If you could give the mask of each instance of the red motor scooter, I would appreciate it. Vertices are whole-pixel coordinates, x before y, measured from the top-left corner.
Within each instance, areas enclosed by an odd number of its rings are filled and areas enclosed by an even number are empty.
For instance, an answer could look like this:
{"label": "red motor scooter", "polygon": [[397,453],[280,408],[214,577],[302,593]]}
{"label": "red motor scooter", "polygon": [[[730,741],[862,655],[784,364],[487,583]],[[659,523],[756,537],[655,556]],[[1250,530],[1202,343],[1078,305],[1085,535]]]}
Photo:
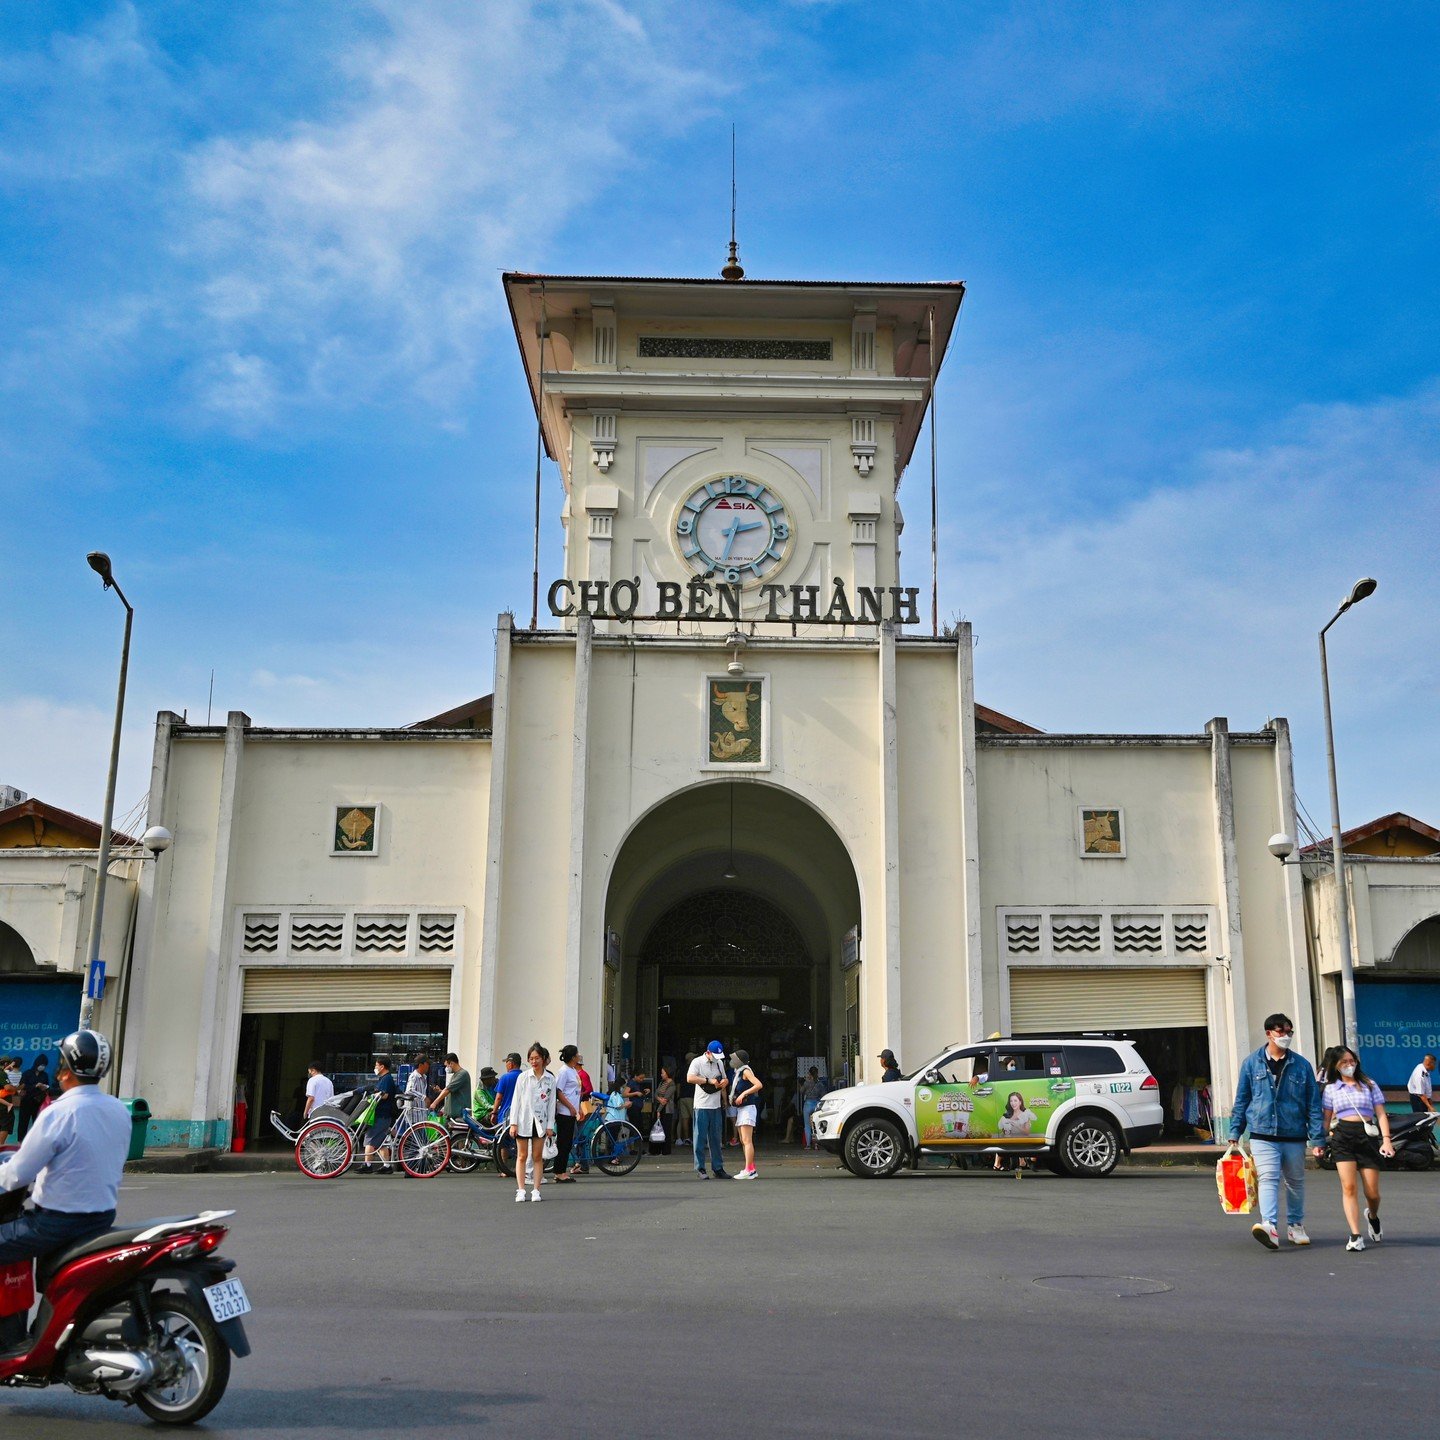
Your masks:
{"label": "red motor scooter", "polygon": [[[249,1346],[240,1317],[252,1308],[239,1279],[229,1278],[235,1264],[216,1253],[229,1228],[219,1223],[235,1212],[227,1210],[153,1221],[107,1232],[56,1251],[39,1262],[34,1281],[41,1300],[22,1347],[0,1352],[0,1385],[41,1388],[64,1383],[76,1391],[135,1404],[156,1423],[189,1425],[206,1414],[221,1400],[229,1380],[231,1355],[248,1356]],[[26,1191],[3,1196],[0,1221],[15,1218]]]}

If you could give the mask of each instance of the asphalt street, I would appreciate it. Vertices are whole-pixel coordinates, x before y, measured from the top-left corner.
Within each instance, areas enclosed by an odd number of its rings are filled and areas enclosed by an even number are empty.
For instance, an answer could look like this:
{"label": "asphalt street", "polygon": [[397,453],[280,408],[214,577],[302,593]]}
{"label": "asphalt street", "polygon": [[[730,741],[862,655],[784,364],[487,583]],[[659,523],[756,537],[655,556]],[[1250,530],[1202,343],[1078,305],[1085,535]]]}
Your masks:
{"label": "asphalt street", "polygon": [[[1189,1170],[1125,1170],[1102,1182],[939,1171],[868,1183],[826,1166],[774,1166],[758,1183],[699,1182],[687,1164],[647,1162],[630,1177],[545,1187],[544,1204],[514,1205],[512,1183],[485,1173],[420,1181],[349,1178],[321,1184],[294,1174],[132,1176],[122,1192],[121,1223],[212,1207],[237,1209],[227,1245],[257,1309],[248,1322],[254,1350],[201,1432],[216,1436],[358,1437],[374,1433],[678,1436],[701,1427],[799,1436],[1226,1437],[1267,1432],[1433,1438],[1440,1367],[1432,1332],[1440,1267],[1440,1173],[1384,1177],[1386,1242],[1360,1255],[1345,1254],[1337,1178],[1311,1174],[1307,1210],[1314,1247],[1266,1252],[1249,1237],[1249,1221],[1221,1215],[1212,1175]],[[58,1390],[0,1392],[0,1435],[130,1437],[151,1428],[137,1410]]]}

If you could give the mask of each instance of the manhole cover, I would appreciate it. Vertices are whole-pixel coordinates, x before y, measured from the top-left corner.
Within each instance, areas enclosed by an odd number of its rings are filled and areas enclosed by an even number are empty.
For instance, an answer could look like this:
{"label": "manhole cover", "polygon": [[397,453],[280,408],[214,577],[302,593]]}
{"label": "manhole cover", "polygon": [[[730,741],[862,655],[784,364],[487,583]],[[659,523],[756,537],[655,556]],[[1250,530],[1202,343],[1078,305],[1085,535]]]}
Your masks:
{"label": "manhole cover", "polygon": [[1033,1283],[1045,1288],[1088,1294],[1105,1295],[1121,1298],[1168,1292],[1173,1288],[1170,1284],[1145,1277],[1088,1275],[1056,1275],[1036,1278]]}

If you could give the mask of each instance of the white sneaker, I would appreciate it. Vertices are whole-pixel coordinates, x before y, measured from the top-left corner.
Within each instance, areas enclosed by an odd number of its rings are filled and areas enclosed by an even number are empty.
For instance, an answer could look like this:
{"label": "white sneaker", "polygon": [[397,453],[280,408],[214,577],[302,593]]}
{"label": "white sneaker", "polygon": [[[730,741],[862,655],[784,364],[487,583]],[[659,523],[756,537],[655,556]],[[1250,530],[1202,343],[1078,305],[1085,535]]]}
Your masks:
{"label": "white sneaker", "polygon": [[534,1188],[530,1193],[529,1198],[530,1202],[540,1202],[542,1197],[538,1188]]}
{"label": "white sneaker", "polygon": [[524,1190],[520,1190],[516,1192],[515,1199],[517,1203],[523,1203],[526,1199],[526,1194]]}
{"label": "white sneaker", "polygon": [[753,1180],[758,1178],[758,1170],[751,1169],[738,1172],[733,1178],[736,1180]]}
{"label": "white sneaker", "polygon": [[1373,1244],[1381,1241],[1383,1237],[1380,1217],[1367,1211],[1365,1216],[1369,1239]]}
{"label": "white sneaker", "polygon": [[1357,1234],[1348,1238],[1345,1248],[1347,1252],[1353,1251],[1360,1252],[1366,1248],[1364,1239]]}
{"label": "white sneaker", "polygon": [[1278,1231],[1276,1226],[1262,1222],[1258,1222],[1252,1226],[1252,1235],[1259,1243],[1272,1250],[1278,1250],[1279,1246]]}
{"label": "white sneaker", "polygon": [[1311,1244],[1310,1238],[1302,1225],[1291,1225],[1286,1228],[1289,1242],[1292,1246],[1305,1247]]}

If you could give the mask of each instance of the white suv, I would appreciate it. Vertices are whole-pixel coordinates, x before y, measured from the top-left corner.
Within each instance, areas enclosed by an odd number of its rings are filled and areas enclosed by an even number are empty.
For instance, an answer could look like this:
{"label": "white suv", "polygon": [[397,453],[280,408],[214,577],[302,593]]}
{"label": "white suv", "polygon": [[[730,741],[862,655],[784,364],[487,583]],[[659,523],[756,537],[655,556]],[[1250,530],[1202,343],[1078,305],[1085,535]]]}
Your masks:
{"label": "white suv", "polygon": [[1160,1136],[1164,1122],[1157,1082],[1131,1042],[1116,1038],[1017,1037],[990,1039],[975,1045],[951,1047],[900,1082],[867,1084],[833,1091],[822,1100],[811,1121],[816,1141],[858,1177],[885,1178],[925,1153],[1039,1156],[1053,1171],[1086,1178],[1109,1175],[1123,1152],[1149,1145]]}

